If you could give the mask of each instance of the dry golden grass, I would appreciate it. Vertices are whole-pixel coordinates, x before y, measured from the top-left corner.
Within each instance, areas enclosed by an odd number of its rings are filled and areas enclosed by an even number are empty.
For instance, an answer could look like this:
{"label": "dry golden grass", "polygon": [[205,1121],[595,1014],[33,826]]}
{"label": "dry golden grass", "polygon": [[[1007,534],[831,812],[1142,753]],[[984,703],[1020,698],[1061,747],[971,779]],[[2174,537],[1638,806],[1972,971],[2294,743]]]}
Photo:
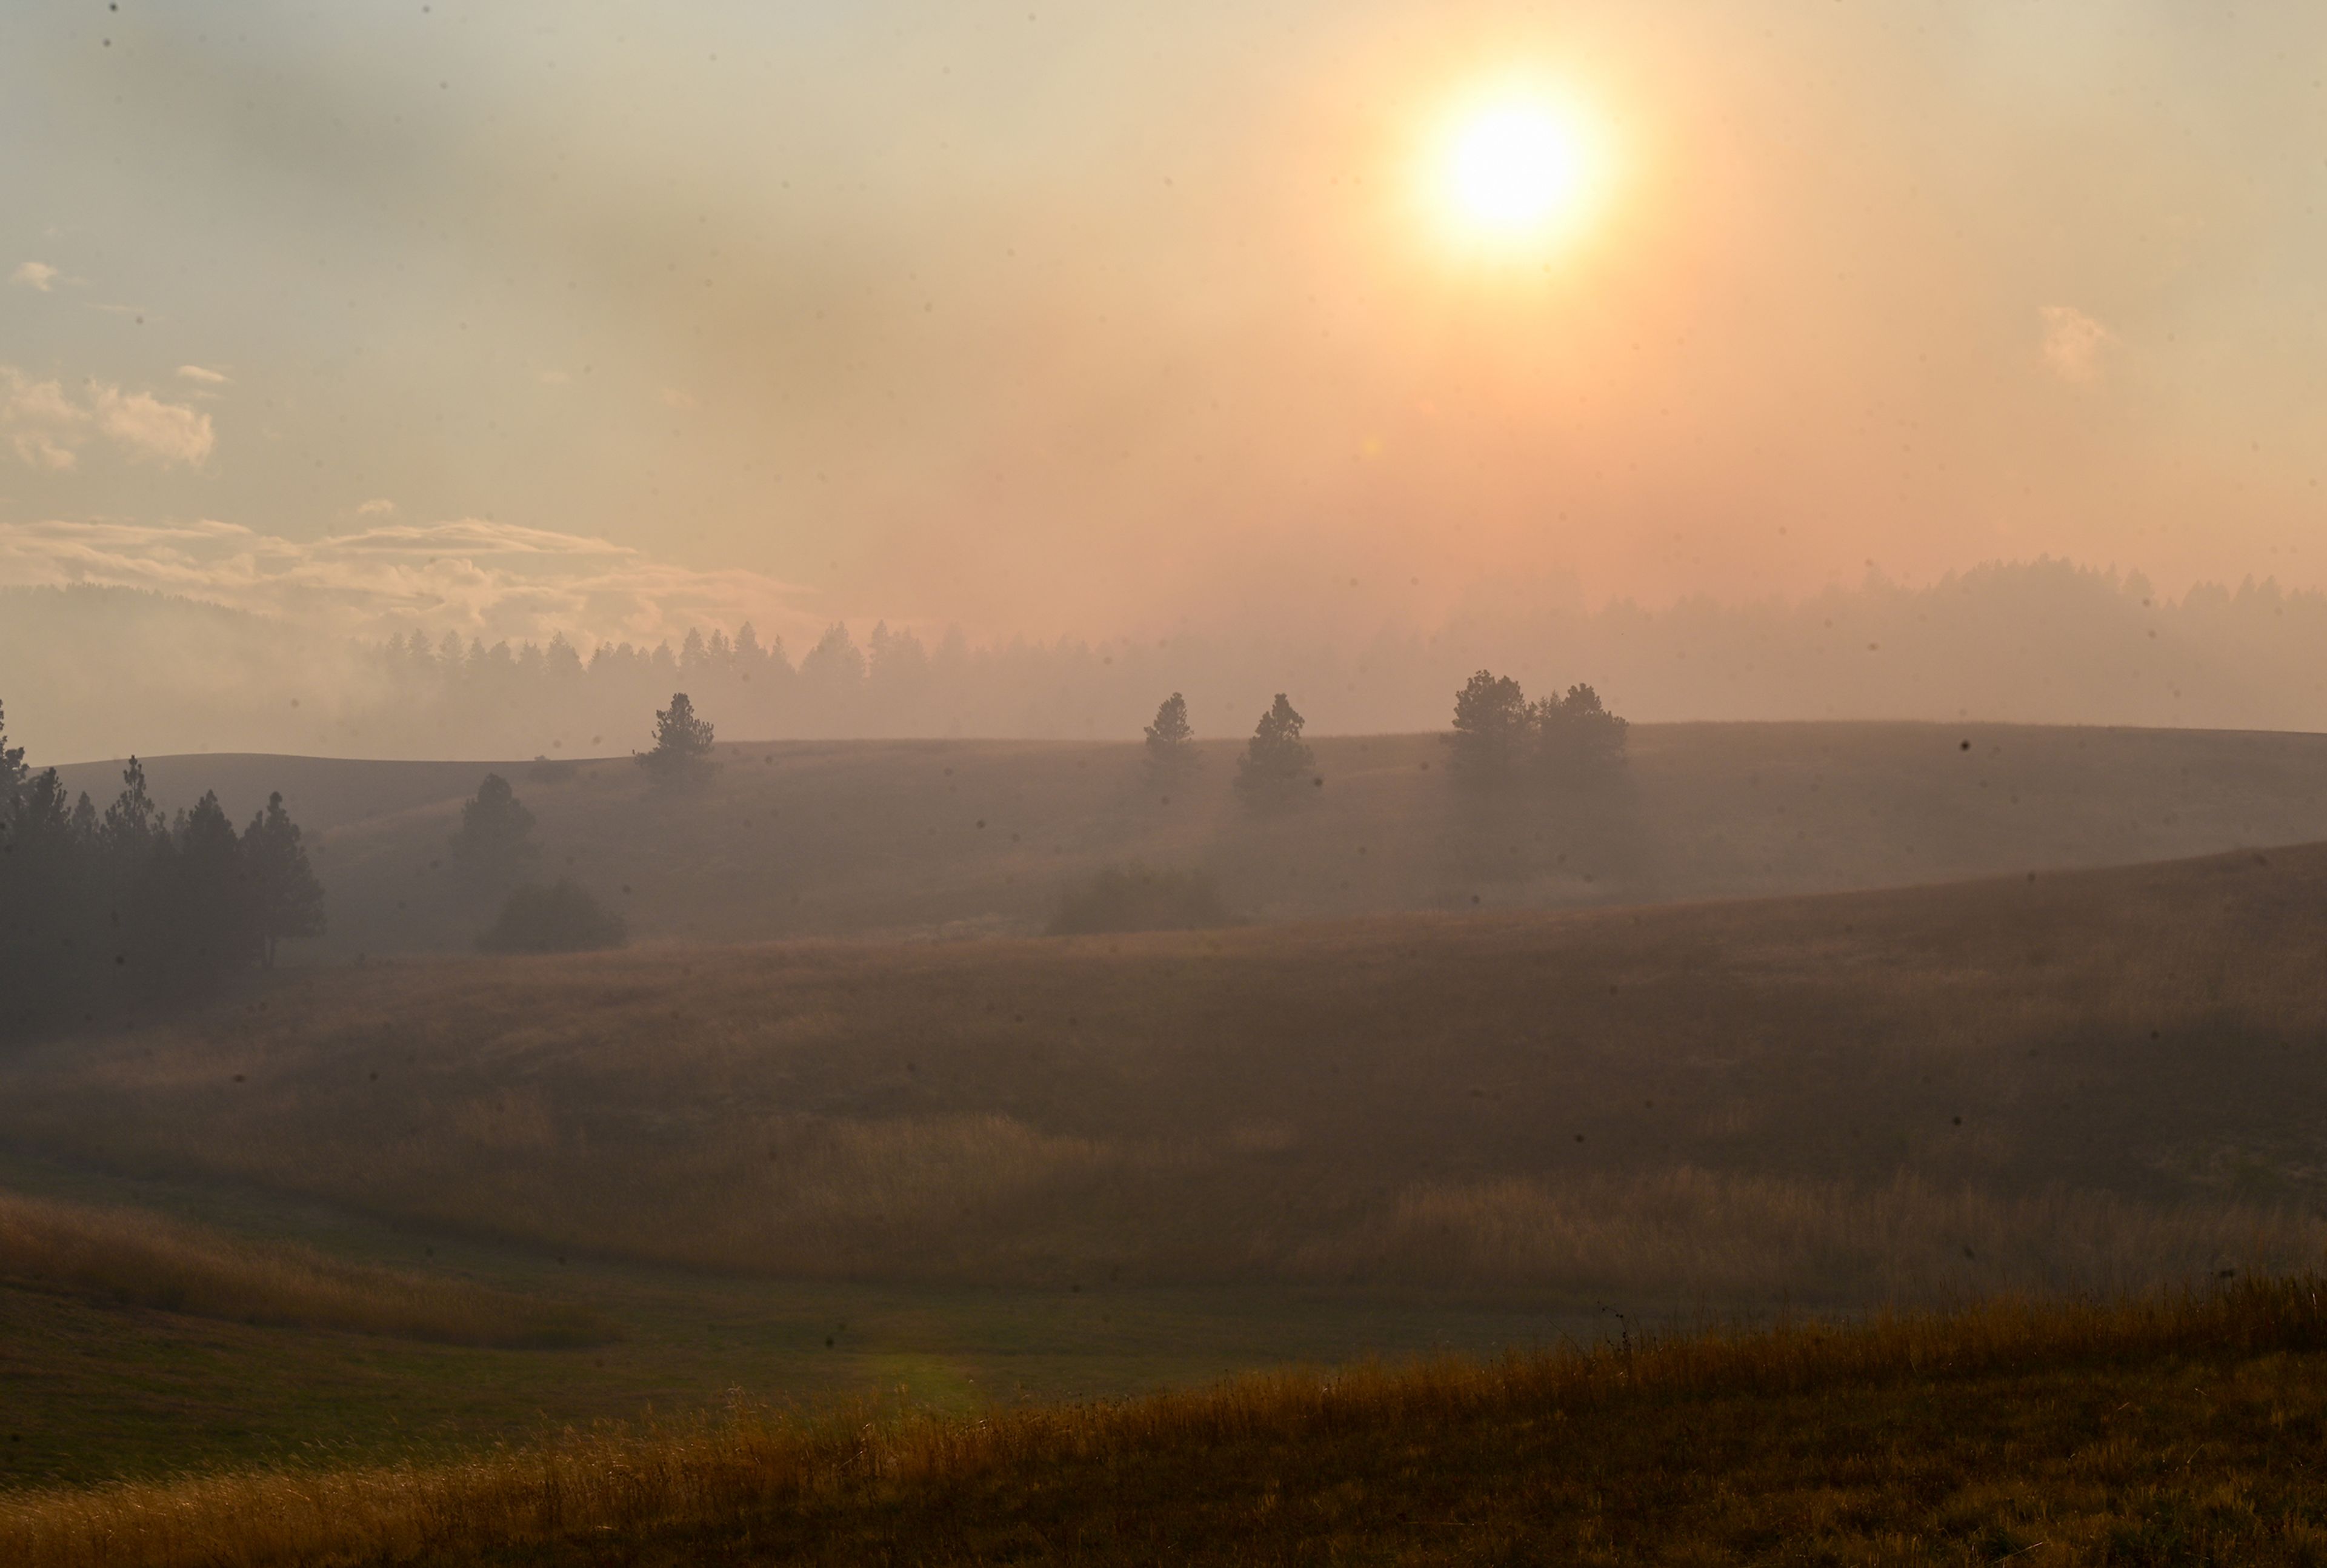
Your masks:
{"label": "dry golden grass", "polygon": [[1636,1177],[1595,1176],[1559,1185],[1519,1180],[1417,1188],[1369,1226],[1316,1243],[1300,1253],[1297,1265],[1321,1281],[1360,1276],[1444,1280],[1487,1286],[1589,1287],[1621,1300],[1681,1295],[1716,1301],[1775,1300],[1807,1287],[1858,1301],[1943,1301],[1979,1289],[2041,1294],[2114,1295],[2166,1280],[2203,1278],[2229,1268],[2275,1274],[2314,1266],[2327,1255],[2327,1220],[2307,1213],[2220,1203],[2143,1204],[2107,1193],[2054,1190],[2020,1197],[1938,1188],[1910,1175],[1874,1188],[1682,1169]]}
{"label": "dry golden grass", "polygon": [[2021,1552],[2035,1562],[2313,1562],[2327,1529],[2306,1466],[2327,1417],[2327,1313],[2315,1274],[2110,1303],[1996,1302],[1955,1313],[1654,1337],[1503,1359],[1249,1377],[1208,1390],[954,1420],[872,1410],[813,1422],[773,1418],[738,1401],[725,1419],[673,1430],[604,1428],[452,1464],[237,1474],[0,1497],[0,1560],[28,1568],[230,1568],[421,1562],[1154,1561],[1967,1562]]}
{"label": "dry golden grass", "polygon": [[2107,872],[1759,903],[1458,919],[1425,916],[1215,932],[947,944],[793,944],[536,959],[452,959],[292,975],[196,1018],[23,1050],[0,1062],[0,1135],[115,1168],[241,1179],[417,1222],[484,1230],[562,1248],[763,1274],[969,1282],[1337,1280],[1658,1303],[1943,1300],[1999,1289],[2132,1287],[2257,1262],[2304,1267],[2321,1256],[2327,1141],[2310,1112],[2327,1089],[2327,851],[2314,848]]}
{"label": "dry golden grass", "polygon": [[70,1204],[0,1192],[0,1283],[89,1294],[106,1300],[192,1315],[481,1345],[573,1344],[602,1338],[605,1326],[584,1309],[545,1302],[453,1279],[345,1263],[294,1244],[248,1241],[138,1210]]}

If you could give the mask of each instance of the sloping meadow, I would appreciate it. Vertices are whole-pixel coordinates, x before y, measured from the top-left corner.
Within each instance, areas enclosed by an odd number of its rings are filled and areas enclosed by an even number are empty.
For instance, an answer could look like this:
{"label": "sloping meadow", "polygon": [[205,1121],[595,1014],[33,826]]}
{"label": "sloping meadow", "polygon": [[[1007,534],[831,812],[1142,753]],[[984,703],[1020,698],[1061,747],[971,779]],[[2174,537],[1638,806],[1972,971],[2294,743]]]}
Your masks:
{"label": "sloping meadow", "polygon": [[490,1288],[462,1279],[350,1263],[286,1241],[254,1241],[139,1209],[55,1201],[0,1190],[0,1285],[67,1293],[110,1302],[245,1322],[336,1330],[460,1344],[534,1346],[584,1344],[607,1337],[609,1327],[586,1309]]}
{"label": "sloping meadow", "polygon": [[195,1020],[49,1044],[0,1063],[0,1134],[118,1169],[235,1177],[391,1215],[608,1255],[784,1275],[1010,1283],[1285,1281],[1646,1303],[1925,1301],[1999,1289],[2102,1291],[2318,1260],[2325,1148],[2308,1110],[2327,1088],[2327,852],[2309,848],[2115,871],[1734,905],[1355,922],[1050,940],[645,948],[591,957],[434,960],[292,974]]}

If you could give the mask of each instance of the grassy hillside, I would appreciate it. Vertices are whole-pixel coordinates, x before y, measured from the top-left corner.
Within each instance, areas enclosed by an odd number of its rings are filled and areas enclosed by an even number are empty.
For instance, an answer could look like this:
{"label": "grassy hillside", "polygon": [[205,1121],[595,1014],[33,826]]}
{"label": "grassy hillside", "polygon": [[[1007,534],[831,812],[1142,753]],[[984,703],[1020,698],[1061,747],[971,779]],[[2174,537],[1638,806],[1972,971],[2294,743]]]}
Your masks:
{"label": "grassy hillside", "polygon": [[[271,1270],[231,1276],[239,1290],[201,1298],[156,1292],[152,1270],[115,1280],[0,1275],[0,1491],[265,1464],[360,1463],[457,1455],[653,1412],[668,1421],[724,1407],[738,1386],[790,1408],[877,1398],[926,1411],[970,1412],[1040,1400],[1120,1396],[1281,1364],[1532,1346],[1593,1330],[1590,1313],[1570,1317],[1337,1290],[912,1287],[720,1276],[477,1241],[215,1184],[127,1181],[50,1165],[9,1162],[7,1181],[125,1209],[235,1255],[314,1259],[326,1279],[387,1276],[379,1302],[354,1311],[286,1311]],[[507,1343],[479,1343],[480,1335],[369,1331],[415,1299],[469,1307],[460,1327],[473,1329],[478,1308],[521,1304]],[[537,1332],[586,1323],[589,1336]]]}
{"label": "grassy hillside", "polygon": [[[1124,862],[1210,873],[1231,910],[1254,919],[1297,919],[1406,910],[1580,906],[1878,887],[2039,869],[2117,864],[2327,837],[2327,736],[2000,726],[1805,723],[1637,726],[1627,786],[1604,798],[1523,800],[1484,807],[1450,793],[1444,747],[1432,736],[1329,738],[1317,742],[1319,786],[1291,813],[1256,820],[1232,797],[1236,744],[1210,743],[1199,778],[1167,801],[1145,785],[1135,745],[984,742],[806,742],[723,747],[724,770],[699,795],[655,798],[630,761],[501,765],[540,820],[544,873],[572,875],[622,910],[639,938],[729,941],[801,935],[1031,933],[1045,929],[1066,886]],[[304,955],[326,959],[468,946],[493,912],[453,887],[444,844],[483,765],[224,757],[158,759],[149,765],[161,798],[180,803],[215,787],[239,819],[278,787],[317,836],[317,864],[330,890],[332,934]],[[90,764],[67,772],[101,801],[117,788],[117,769]]]}
{"label": "grassy hillside", "polygon": [[642,1432],[606,1429],[452,1464],[235,1474],[67,1492],[0,1494],[0,1556],[30,1568],[192,1568],[193,1564],[846,1563],[2309,1563],[2327,1549],[2327,1510],[2312,1473],[2327,1422],[2327,1331],[2315,1276],[2113,1307],[1994,1305],[1956,1316],[1613,1344],[1478,1363],[1273,1376],[1118,1405],[1019,1410],[971,1421],[863,1412],[818,1423],[776,1421],[743,1404],[718,1423]]}
{"label": "grassy hillside", "polygon": [[0,1283],[243,1322],[311,1326],[475,1344],[578,1343],[603,1338],[603,1326],[584,1312],[448,1278],[346,1264],[295,1245],[247,1241],[136,1209],[59,1202],[0,1190]]}
{"label": "grassy hillside", "polygon": [[2327,1089],[2327,847],[2124,869],[1729,905],[1399,918],[1129,937],[904,944],[808,942],[542,959],[435,959],[296,973],[202,1016],[48,1044],[0,1061],[0,1136],[111,1168],[241,1180],[421,1223],[615,1256],[793,1277],[1055,1285],[1225,1282],[1409,1286],[1589,1305],[1924,1299],[1997,1288],[2104,1289],[2322,1255],[2327,1145],[2313,1110]]}

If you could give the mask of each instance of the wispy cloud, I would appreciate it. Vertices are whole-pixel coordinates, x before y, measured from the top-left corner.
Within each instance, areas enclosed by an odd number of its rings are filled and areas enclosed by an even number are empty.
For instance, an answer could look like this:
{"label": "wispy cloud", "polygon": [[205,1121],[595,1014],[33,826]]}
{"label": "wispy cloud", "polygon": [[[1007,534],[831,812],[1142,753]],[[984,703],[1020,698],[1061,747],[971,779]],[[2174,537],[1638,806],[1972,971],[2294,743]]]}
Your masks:
{"label": "wispy cloud", "polygon": [[77,466],[78,457],[72,450],[60,444],[47,434],[39,430],[11,432],[9,443],[20,461],[33,468],[52,471],[69,471]]}
{"label": "wispy cloud", "polygon": [[2070,305],[2050,304],[2040,307],[2042,333],[2041,351],[2043,361],[2051,371],[2062,379],[2086,385],[2098,378],[2103,353],[2117,340],[2107,328],[2089,315]]}
{"label": "wispy cloud", "polygon": [[212,386],[229,384],[231,378],[223,373],[197,365],[187,364],[178,367],[175,373],[180,378]]}
{"label": "wispy cloud", "polygon": [[397,509],[396,502],[388,498],[381,497],[365,500],[355,509],[357,515],[369,518],[393,515]]}
{"label": "wispy cloud", "polygon": [[192,406],[166,402],[146,392],[126,392],[114,384],[90,381],[70,390],[57,379],[34,380],[13,367],[0,365],[0,432],[21,462],[55,472],[76,468],[81,453],[93,440],[105,440],[134,460],[192,466],[204,462],[214,447],[215,434],[210,415]]}
{"label": "wispy cloud", "polygon": [[638,550],[599,538],[483,518],[466,518],[424,524],[388,524],[309,541],[296,541],[217,520],[160,524],[51,520],[0,526],[0,586],[88,583],[152,589],[367,636],[406,626],[494,638],[542,638],[560,630],[583,641],[618,638],[656,639],[694,625],[756,620],[762,629],[794,636],[812,631],[811,619],[797,607],[802,590],[771,576],[740,568],[706,572],[652,559]]}
{"label": "wispy cloud", "polygon": [[10,282],[42,292],[50,292],[60,275],[60,270],[53,266],[34,260],[26,260],[18,265],[10,275]]}

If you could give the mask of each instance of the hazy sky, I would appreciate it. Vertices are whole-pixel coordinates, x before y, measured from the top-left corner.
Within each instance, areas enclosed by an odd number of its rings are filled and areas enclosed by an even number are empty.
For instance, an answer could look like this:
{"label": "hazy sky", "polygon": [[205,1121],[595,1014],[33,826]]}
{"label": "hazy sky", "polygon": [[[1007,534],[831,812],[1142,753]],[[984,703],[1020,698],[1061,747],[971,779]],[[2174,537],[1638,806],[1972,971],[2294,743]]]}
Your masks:
{"label": "hazy sky", "polygon": [[[260,4],[75,0],[0,11],[0,583],[89,575],[379,625],[647,632],[663,617],[799,628],[873,615],[1040,637],[1276,621],[1351,632],[1442,618],[1467,594],[1736,598],[2050,553],[2145,570],[2169,592],[2199,577],[2327,583],[2319,471],[2327,465],[2327,7],[2135,0],[1738,0],[1513,6],[1290,0],[1162,5],[857,0],[851,4]],[[1553,102],[1596,150],[1596,201],[1554,242],[1483,252],[1458,241],[1436,200],[1444,128],[1490,95]]]}

